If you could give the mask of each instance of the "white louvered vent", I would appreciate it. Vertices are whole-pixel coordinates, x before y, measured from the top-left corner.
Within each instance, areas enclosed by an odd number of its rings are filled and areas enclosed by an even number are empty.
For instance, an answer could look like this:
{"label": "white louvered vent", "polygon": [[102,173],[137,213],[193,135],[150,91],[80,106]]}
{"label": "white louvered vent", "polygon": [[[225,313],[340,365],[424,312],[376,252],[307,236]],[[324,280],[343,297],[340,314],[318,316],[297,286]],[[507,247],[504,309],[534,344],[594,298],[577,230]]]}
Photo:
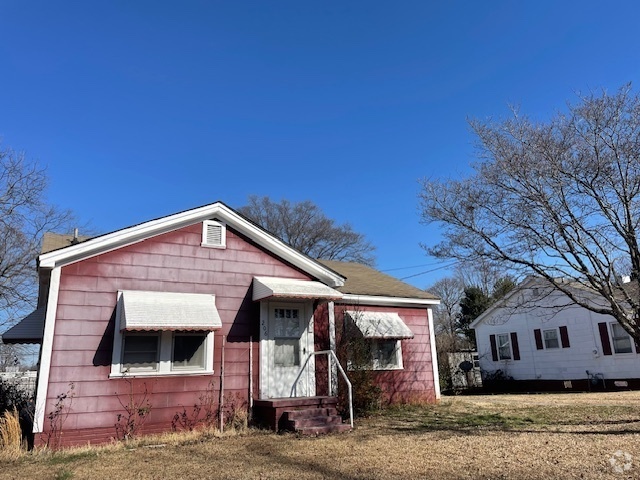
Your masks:
{"label": "white louvered vent", "polygon": [[225,248],[226,244],[226,228],[223,223],[215,221],[205,221],[203,224],[203,234],[202,245],[204,246],[220,248]]}

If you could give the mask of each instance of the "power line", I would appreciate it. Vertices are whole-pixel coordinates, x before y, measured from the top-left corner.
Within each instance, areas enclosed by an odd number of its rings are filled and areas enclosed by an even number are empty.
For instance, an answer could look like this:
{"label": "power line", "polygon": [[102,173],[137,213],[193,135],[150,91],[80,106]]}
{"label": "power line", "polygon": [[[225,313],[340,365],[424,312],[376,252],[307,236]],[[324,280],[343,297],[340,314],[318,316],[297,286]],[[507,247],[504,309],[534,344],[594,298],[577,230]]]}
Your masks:
{"label": "power line", "polygon": [[411,269],[424,267],[429,266],[437,265],[442,263],[442,261],[438,262],[426,264],[417,265],[404,267],[388,268],[390,269],[379,270],[382,272],[387,272],[394,271]]}
{"label": "power line", "polygon": [[458,263],[456,260],[455,262],[432,269],[428,270],[415,274],[400,278],[400,280],[403,280],[423,275],[429,273],[456,265]]}

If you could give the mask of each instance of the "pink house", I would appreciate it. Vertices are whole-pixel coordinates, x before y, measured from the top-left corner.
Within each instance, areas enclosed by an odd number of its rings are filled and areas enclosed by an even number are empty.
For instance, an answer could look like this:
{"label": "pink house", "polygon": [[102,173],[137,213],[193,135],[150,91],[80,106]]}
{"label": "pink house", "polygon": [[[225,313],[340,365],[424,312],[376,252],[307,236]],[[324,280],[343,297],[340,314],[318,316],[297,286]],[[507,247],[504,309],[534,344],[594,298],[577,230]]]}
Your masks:
{"label": "pink house", "polygon": [[330,261],[317,261],[301,254],[220,202],[147,222],[84,241],[70,241],[69,237],[48,237],[50,244],[38,259],[40,286],[38,309],[2,335],[5,342],[42,342],[33,427],[37,443],[52,429],[50,417],[59,395],[66,393],[73,383],[73,398],[62,428],[64,444],[108,441],[116,435],[115,425],[131,392],[140,397],[145,390],[150,408],[142,434],[170,430],[174,415],[193,406],[206,391],[217,398],[224,387],[224,397],[251,407],[255,419],[276,428],[304,429],[305,423],[296,421],[292,410],[323,407],[333,427],[313,431],[339,430],[334,410],[337,382],[328,381],[338,373],[330,354],[315,355],[321,351],[335,351],[345,321],[356,327],[371,346],[370,366],[387,402],[433,402],[440,398],[431,307],[439,301],[432,295],[363,265]]}

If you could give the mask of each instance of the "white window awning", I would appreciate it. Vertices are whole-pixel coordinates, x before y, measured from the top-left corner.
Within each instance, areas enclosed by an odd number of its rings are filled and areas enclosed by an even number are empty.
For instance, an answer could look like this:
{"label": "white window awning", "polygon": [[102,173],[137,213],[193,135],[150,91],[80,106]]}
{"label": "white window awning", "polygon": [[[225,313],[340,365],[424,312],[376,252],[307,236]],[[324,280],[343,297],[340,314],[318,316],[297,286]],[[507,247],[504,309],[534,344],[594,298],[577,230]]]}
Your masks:
{"label": "white window awning", "polygon": [[402,339],[413,338],[414,334],[402,320],[398,314],[393,312],[357,311],[345,311],[345,313],[354,323],[361,332],[365,338]]}
{"label": "white window awning", "polygon": [[141,291],[122,291],[119,299],[120,305],[120,329],[124,331],[173,330],[214,330],[222,327],[221,319],[215,305],[215,296],[208,294],[174,293]]}
{"label": "white window awning", "polygon": [[312,299],[337,300],[342,298],[342,293],[320,282],[285,278],[269,277],[254,277],[253,282],[253,301],[269,298],[296,299]]}

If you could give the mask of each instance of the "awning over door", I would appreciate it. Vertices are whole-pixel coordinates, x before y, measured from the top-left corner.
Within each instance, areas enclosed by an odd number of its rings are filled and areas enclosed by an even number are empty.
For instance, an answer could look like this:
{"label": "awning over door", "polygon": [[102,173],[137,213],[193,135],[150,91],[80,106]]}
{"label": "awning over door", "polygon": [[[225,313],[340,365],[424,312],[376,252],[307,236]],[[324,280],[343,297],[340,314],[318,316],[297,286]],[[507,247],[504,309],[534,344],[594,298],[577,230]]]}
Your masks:
{"label": "awning over door", "polygon": [[130,331],[161,330],[212,330],[221,328],[222,322],[215,305],[215,296],[207,294],[173,293],[140,291],[122,291],[119,299],[121,312],[120,321],[120,329]]}
{"label": "awning over door", "polygon": [[412,338],[415,336],[406,324],[405,324],[397,313],[391,312],[357,311],[346,311],[345,313],[354,323],[361,332],[365,338],[403,339]]}
{"label": "awning over door", "polygon": [[343,295],[339,291],[335,290],[320,282],[294,279],[271,277],[254,277],[253,282],[253,301],[262,300],[267,298],[296,299],[312,299],[335,300],[341,299]]}
{"label": "awning over door", "polygon": [[1,335],[3,343],[12,344],[24,343],[29,344],[33,343],[38,344],[42,343],[44,327],[45,313],[45,307],[41,307],[32,312],[11,328]]}

